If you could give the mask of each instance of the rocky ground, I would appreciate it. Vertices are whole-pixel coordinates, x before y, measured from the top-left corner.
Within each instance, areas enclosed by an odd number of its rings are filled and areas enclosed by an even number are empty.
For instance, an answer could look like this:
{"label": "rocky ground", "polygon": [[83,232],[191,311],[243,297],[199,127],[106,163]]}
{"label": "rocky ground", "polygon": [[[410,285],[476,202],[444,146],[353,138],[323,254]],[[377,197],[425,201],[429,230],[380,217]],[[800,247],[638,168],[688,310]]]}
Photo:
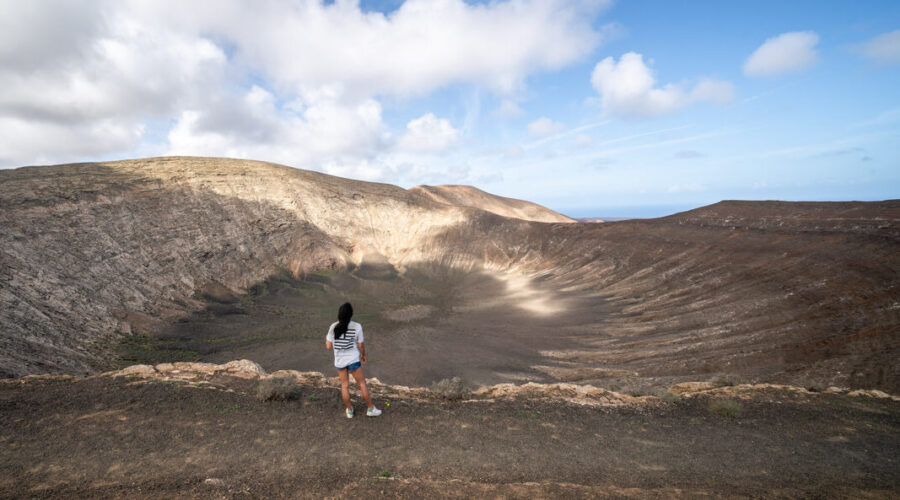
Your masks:
{"label": "rocky ground", "polygon": [[[656,298],[632,302],[580,290],[565,290],[550,283],[524,279],[511,274],[452,270],[433,266],[427,269],[408,268],[403,275],[369,268],[311,274],[298,278],[284,272],[255,285],[246,295],[208,297],[203,309],[162,326],[154,335],[132,337],[122,344],[122,363],[200,360],[219,363],[240,358],[254,359],[268,370],[304,368],[331,373],[332,354],[324,349],[323,338],[339,304],[349,299],[366,331],[371,374],[390,384],[427,386],[436,381],[457,376],[477,386],[510,382],[575,382],[636,394],[654,393],[678,382],[701,380],[746,383],[769,382],[794,384],[821,390],[832,384],[892,390],[888,382],[896,371],[897,334],[887,329],[879,335],[857,336],[842,334],[839,325],[854,319],[819,314],[804,318],[811,311],[776,301],[776,296],[722,292],[722,298],[708,294],[713,303],[699,304],[681,298],[681,313],[669,319],[664,313],[680,307]],[[811,339],[799,344],[792,329],[803,326]],[[883,370],[881,382],[854,374],[878,374],[878,366],[894,368]],[[768,315],[738,314],[744,308],[768,309]],[[663,284],[647,293],[666,295]],[[749,335],[744,328],[766,328],[761,332]]]}
{"label": "rocky ground", "polygon": [[[257,359],[268,368],[295,367],[298,358],[319,356],[320,347],[310,344],[328,325],[340,300],[362,303],[359,311],[386,348],[372,362],[393,383],[419,384],[455,374],[463,364],[473,382],[552,380],[594,383],[606,378],[623,388],[720,377],[825,388],[830,385],[900,391],[900,201],[830,203],[724,202],[665,218],[604,223],[545,223],[498,215],[489,210],[534,209],[532,205],[453,188],[443,203],[427,192],[345,179],[261,162],[179,157],[3,170],[0,179],[0,377],[48,373],[84,375],[108,369],[125,342],[151,347],[160,340],[173,343],[174,360]],[[289,284],[281,289],[295,297],[256,295],[243,320],[240,303],[268,279],[287,272],[296,280],[331,272],[320,293],[309,286]],[[411,364],[421,354],[433,372],[387,373]],[[205,318],[223,327],[221,335],[198,323]],[[229,327],[229,321],[251,326],[245,333]]]}
{"label": "rocky ground", "polygon": [[[220,365],[186,364],[133,367],[119,373],[90,377],[37,377],[0,381],[0,498],[105,498],[448,497],[467,498],[578,497],[653,498],[740,497],[822,497],[895,498],[900,492],[900,400],[875,392],[814,393],[791,387],[681,385],[661,398],[627,396],[577,385],[493,386],[465,394],[461,400],[444,399],[450,394],[371,383],[374,396],[384,415],[366,419],[360,399],[354,396],[357,418],[345,419],[335,382],[312,373],[287,372],[265,375],[255,363],[243,361]],[[256,398],[260,377],[289,377],[299,390],[294,400],[262,401]]]}

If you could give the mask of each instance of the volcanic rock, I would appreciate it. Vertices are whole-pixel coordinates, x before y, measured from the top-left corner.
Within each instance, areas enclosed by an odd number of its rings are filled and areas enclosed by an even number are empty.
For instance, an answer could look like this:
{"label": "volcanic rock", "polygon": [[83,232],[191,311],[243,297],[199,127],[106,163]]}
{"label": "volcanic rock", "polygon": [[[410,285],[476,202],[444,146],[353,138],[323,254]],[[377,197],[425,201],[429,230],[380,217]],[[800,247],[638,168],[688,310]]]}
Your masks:
{"label": "volcanic rock", "polygon": [[[470,364],[485,373],[497,373],[508,360],[471,355],[514,345],[534,351],[519,363],[535,377],[560,377],[593,385],[623,373],[669,385],[728,373],[743,382],[808,383],[900,392],[900,201],[811,203],[728,201],[665,218],[592,224],[535,222],[502,203],[461,188],[408,190],[384,184],[359,182],[268,163],[225,159],[176,157],[5,170],[0,175],[0,376],[39,373],[87,374],[106,369],[115,358],[117,343],[132,336],[148,335],[211,302],[228,308],[254,284],[284,269],[296,277],[320,270],[355,270],[357,279],[390,280],[413,269],[438,269],[488,276],[497,293],[463,297],[441,317],[440,328],[459,328],[465,363],[448,364],[449,349],[423,355],[433,369],[462,369]],[[397,307],[409,321],[434,321],[411,313],[408,304]],[[504,314],[489,336],[476,328]],[[529,366],[552,367],[540,373]],[[553,350],[552,359],[538,354]]]}

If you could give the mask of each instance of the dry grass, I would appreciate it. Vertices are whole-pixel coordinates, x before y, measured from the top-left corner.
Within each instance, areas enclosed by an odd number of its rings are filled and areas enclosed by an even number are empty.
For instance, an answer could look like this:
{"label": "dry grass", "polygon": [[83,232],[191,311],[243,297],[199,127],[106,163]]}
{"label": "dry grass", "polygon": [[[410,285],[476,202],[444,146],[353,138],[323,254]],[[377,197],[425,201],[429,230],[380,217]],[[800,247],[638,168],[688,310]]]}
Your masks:
{"label": "dry grass", "polygon": [[458,377],[454,377],[450,379],[443,379],[432,384],[431,388],[431,392],[440,398],[448,400],[459,400],[467,398],[471,394],[471,390],[463,380]]}
{"label": "dry grass", "polygon": [[262,401],[277,401],[294,400],[299,399],[302,395],[302,391],[300,387],[292,377],[273,377],[260,380],[257,389],[257,398]]}
{"label": "dry grass", "polygon": [[739,416],[742,408],[739,402],[732,400],[721,399],[711,400],[708,407],[708,411],[712,414],[731,418]]}
{"label": "dry grass", "polygon": [[673,403],[677,402],[681,400],[681,396],[677,394],[668,391],[664,391],[661,395],[658,395],[659,399],[664,402],[669,403]]}

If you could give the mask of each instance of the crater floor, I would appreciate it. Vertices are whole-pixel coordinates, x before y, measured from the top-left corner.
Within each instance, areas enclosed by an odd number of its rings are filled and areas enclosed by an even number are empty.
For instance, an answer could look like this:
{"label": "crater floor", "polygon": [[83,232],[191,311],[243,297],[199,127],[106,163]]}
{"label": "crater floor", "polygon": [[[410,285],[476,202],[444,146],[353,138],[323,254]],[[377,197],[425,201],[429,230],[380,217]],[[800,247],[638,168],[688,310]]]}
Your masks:
{"label": "crater floor", "polygon": [[219,363],[241,358],[252,359],[268,371],[284,369],[312,370],[332,373],[334,356],[324,348],[324,337],[341,303],[349,300],[355,308],[354,320],[363,324],[368,356],[366,375],[393,384],[421,386],[457,375],[472,384],[485,385],[506,382],[569,380],[611,382],[610,376],[598,377],[597,363],[559,362],[551,353],[583,347],[580,338],[614,311],[601,298],[559,291],[548,285],[513,275],[436,268],[411,268],[400,274],[389,268],[362,268],[348,271],[310,274],[298,279],[285,272],[256,285],[245,296],[206,296],[206,309],[167,324],[144,343],[131,341],[123,344],[124,363],[152,363],[168,361],[195,360]]}

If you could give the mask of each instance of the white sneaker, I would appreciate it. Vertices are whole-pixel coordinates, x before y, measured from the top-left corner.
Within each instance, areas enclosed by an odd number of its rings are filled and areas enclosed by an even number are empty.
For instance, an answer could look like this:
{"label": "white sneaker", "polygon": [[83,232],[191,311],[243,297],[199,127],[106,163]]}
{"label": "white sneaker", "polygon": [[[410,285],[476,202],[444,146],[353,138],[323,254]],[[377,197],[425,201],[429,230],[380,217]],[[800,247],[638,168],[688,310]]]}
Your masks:
{"label": "white sneaker", "polygon": [[368,409],[366,415],[369,417],[376,417],[382,414],[382,411],[378,409],[375,407]]}
{"label": "white sneaker", "polygon": [[353,409],[346,409],[345,412],[346,416],[348,419],[352,419],[354,417],[354,413]]}

